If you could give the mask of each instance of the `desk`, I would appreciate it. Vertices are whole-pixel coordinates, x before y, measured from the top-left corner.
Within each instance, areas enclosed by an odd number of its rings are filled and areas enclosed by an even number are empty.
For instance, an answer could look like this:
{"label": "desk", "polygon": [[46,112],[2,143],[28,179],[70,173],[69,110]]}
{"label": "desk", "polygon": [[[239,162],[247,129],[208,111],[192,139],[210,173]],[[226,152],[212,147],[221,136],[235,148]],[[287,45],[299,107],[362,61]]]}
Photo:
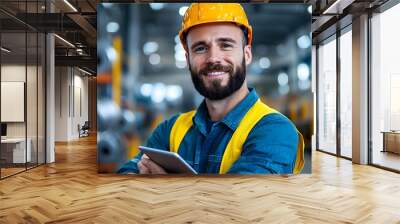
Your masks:
{"label": "desk", "polygon": [[385,131],[387,132],[382,132],[383,134],[383,152],[390,152],[400,154],[400,131]]}
{"label": "desk", "polygon": [[[7,162],[14,163],[20,163],[31,162],[31,145],[32,143],[30,138],[28,138],[26,142],[28,143],[27,146],[26,155],[25,152],[25,138],[7,138],[5,139],[1,139],[1,144],[2,150],[1,155]],[[25,158],[27,158],[27,161],[25,161]],[[12,161],[11,158],[11,153],[12,155]]]}

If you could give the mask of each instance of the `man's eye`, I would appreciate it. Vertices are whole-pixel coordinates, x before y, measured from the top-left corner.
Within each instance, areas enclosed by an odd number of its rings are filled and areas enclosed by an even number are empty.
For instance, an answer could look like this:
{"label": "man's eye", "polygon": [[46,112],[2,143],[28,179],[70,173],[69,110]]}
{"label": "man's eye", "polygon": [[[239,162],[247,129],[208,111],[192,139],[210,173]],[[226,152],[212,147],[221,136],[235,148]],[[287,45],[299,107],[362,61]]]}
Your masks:
{"label": "man's eye", "polygon": [[227,49],[234,47],[230,44],[224,43],[222,44],[222,48]]}
{"label": "man's eye", "polygon": [[193,50],[197,53],[201,53],[205,51],[207,49],[204,47],[197,47]]}

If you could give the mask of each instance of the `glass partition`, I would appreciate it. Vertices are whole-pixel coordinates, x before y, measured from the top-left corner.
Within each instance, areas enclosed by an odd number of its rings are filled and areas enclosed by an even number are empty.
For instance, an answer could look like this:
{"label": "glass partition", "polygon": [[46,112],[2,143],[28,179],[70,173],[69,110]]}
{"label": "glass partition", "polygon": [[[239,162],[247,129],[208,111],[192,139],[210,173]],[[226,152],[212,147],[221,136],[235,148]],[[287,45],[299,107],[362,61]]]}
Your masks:
{"label": "glass partition", "polygon": [[27,72],[26,59],[27,61],[26,34],[25,32],[2,32],[1,37],[1,45],[3,50],[1,50],[1,104],[0,108],[1,112],[2,134],[1,145],[1,175],[4,177],[26,170],[26,162],[30,162],[31,154],[29,146],[27,151],[26,133],[26,78]]}
{"label": "glass partition", "polygon": [[336,93],[336,75],[337,77],[336,68],[336,40],[335,36],[325,43],[322,43],[318,48],[318,69],[317,73],[318,79],[318,127],[318,149],[327,152],[336,154]]}
{"label": "glass partition", "polygon": [[[27,19],[28,13],[41,13],[45,10],[44,5],[45,1],[9,1],[5,2],[1,1],[0,6],[7,11],[14,13],[8,13],[0,12],[0,41],[1,53],[0,59],[1,103],[0,107],[1,129],[0,160],[0,179],[26,170],[35,167],[39,164],[45,163],[45,60],[46,56],[45,47],[45,35],[35,28],[23,22]],[[38,18],[33,15],[33,19]]]}
{"label": "glass partition", "polygon": [[352,158],[352,37],[351,26],[349,29],[343,32],[343,33],[340,37],[340,102],[340,151],[341,155],[348,158]]}
{"label": "glass partition", "polygon": [[26,100],[27,108],[26,107],[27,113],[27,149],[31,151],[30,155],[30,159],[27,164],[28,168],[33,167],[37,165],[37,159],[38,155],[37,150],[37,126],[38,118],[37,120],[38,113],[37,100],[38,96],[37,92],[38,90],[37,86],[38,66],[38,47],[37,49],[38,41],[38,36],[36,32],[27,32],[27,50],[28,54],[27,69],[27,96]]}

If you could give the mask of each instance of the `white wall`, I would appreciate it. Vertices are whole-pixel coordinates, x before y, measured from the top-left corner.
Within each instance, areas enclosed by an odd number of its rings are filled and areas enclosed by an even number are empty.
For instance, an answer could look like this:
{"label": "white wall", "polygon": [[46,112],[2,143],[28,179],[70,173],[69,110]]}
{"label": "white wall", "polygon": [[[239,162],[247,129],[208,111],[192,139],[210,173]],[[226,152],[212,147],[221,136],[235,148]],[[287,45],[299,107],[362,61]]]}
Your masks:
{"label": "white wall", "polygon": [[69,104],[68,106],[69,95],[68,97],[69,78],[68,73],[69,69],[66,67],[56,67],[55,70],[55,141],[68,141],[68,119],[69,113],[68,115],[68,110]]}
{"label": "white wall", "polygon": [[[9,82],[5,81],[1,81],[1,122],[24,122],[25,120],[24,114],[25,110],[24,111],[25,105],[25,82],[14,82],[16,81]],[[36,109],[36,104],[35,107]]]}
{"label": "white wall", "polygon": [[88,78],[83,76],[84,74],[75,68],[69,67],[56,67],[56,77],[55,108],[56,129],[55,136],[55,141],[69,141],[78,138],[78,124],[83,125],[88,119]]}
{"label": "white wall", "polygon": [[[1,80],[4,81],[20,81],[25,82],[25,65],[2,65],[1,68]],[[28,66],[28,70],[33,68]]]}
{"label": "white wall", "polygon": [[[20,122],[7,122],[7,137],[12,138],[24,138],[25,134],[29,140],[31,149],[32,161],[36,163],[36,157],[39,158],[39,163],[44,163],[44,152],[45,148],[44,135],[44,127],[45,123],[44,118],[44,88],[42,68],[39,66],[27,66],[19,64],[5,64],[1,66],[1,82],[22,82],[26,83],[26,107],[24,104],[20,110],[22,113],[27,115],[27,120]],[[2,112],[13,113],[11,107],[1,107]],[[24,90],[19,90],[21,94],[24,94]],[[2,95],[2,98],[8,96]],[[37,157],[37,152],[40,155]]]}
{"label": "white wall", "polygon": [[[8,82],[6,81],[13,82],[17,81],[26,83],[25,77],[26,73],[26,68],[29,75],[32,74],[36,74],[36,67],[32,66],[27,66],[27,68],[23,65],[1,65],[1,81]],[[7,137],[25,137],[25,122],[7,122]],[[36,102],[36,88],[27,88],[27,100],[28,106],[34,107],[36,108],[37,103]],[[36,114],[31,113],[27,113],[29,123],[34,120],[36,124]],[[32,127],[36,131],[36,125],[31,124],[28,125],[28,129]],[[36,81],[29,80],[29,84],[36,86]],[[7,110],[7,108],[1,108],[1,110]],[[31,132],[28,130],[28,134]],[[34,104],[30,103],[34,102]]]}
{"label": "white wall", "polygon": [[[25,64],[24,66],[20,65],[2,65],[1,68],[1,81],[18,81],[25,82]],[[10,123],[7,123],[7,137],[25,137],[25,123],[23,122],[15,122]],[[1,108],[1,110],[5,110],[8,108]]]}

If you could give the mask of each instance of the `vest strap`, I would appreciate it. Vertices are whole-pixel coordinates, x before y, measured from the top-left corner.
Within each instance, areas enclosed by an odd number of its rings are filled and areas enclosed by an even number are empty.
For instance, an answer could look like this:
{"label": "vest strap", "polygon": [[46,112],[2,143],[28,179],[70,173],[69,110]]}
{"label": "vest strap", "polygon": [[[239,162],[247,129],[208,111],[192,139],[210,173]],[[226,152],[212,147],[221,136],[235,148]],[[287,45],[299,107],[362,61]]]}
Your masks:
{"label": "vest strap", "polygon": [[305,147],[304,143],[304,139],[302,134],[297,130],[298,136],[298,141],[297,152],[295,164],[293,172],[293,174],[297,174],[301,172],[304,166],[304,147]]}
{"label": "vest strap", "polygon": [[193,123],[192,119],[196,113],[196,109],[182,114],[178,117],[173,126],[171,130],[169,141],[170,145],[170,151],[173,152],[178,153],[179,148],[180,144],[182,141],[188,130],[189,130]]}
{"label": "vest strap", "polygon": [[244,144],[250,132],[257,123],[265,116],[272,113],[278,113],[277,111],[269,107],[263,103],[259,98],[256,102],[245,115],[239,124],[237,128],[233,134],[227,146],[223,155],[221,164],[219,172],[221,174],[227,173],[227,172],[231,167],[236,160],[240,157],[242,150]]}

